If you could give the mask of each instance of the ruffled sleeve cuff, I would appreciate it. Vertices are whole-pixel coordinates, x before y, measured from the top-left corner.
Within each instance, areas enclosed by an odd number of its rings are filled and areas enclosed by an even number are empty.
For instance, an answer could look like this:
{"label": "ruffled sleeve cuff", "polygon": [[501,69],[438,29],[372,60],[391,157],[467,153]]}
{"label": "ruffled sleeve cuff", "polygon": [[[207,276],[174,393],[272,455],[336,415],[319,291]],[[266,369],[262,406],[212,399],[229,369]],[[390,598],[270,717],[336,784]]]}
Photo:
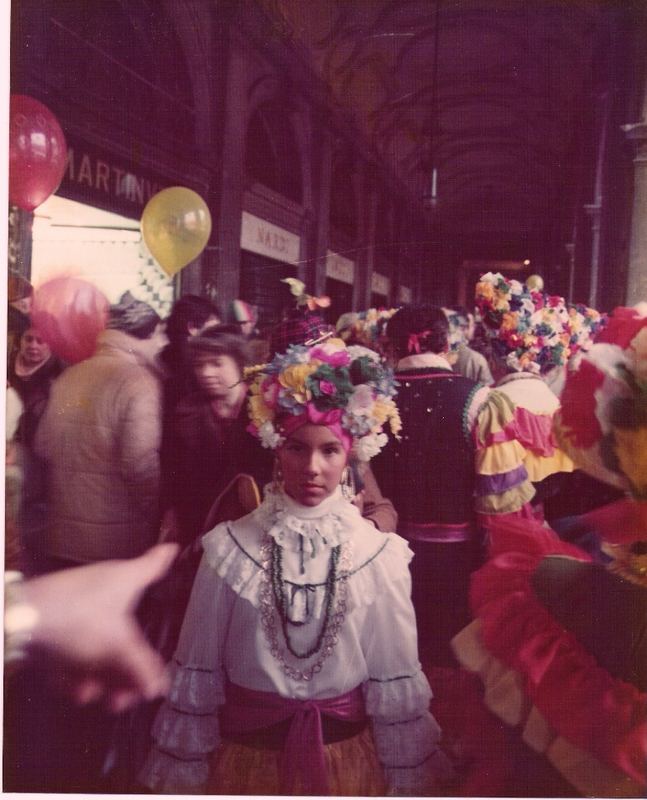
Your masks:
{"label": "ruffled sleeve cuff", "polygon": [[432,694],[428,681],[418,664],[410,669],[404,670],[396,675],[386,675],[371,677],[364,685],[364,695],[367,714],[373,718],[387,723],[411,719],[418,716],[424,711],[428,709]]}
{"label": "ruffled sleeve cuff", "polygon": [[155,746],[151,751],[139,777],[140,782],[155,793],[164,794],[204,794],[207,784],[209,772],[209,766],[208,759],[203,756],[192,756],[167,753]]}
{"label": "ruffled sleeve cuff", "polygon": [[420,669],[411,670],[411,675],[394,676],[390,679],[371,679],[364,686],[367,713],[372,717],[374,738],[378,757],[384,768],[390,795],[415,795],[428,794],[433,786],[446,781],[451,775],[451,766],[440,748],[441,731],[440,727],[428,709],[432,694],[427,680]]}
{"label": "ruffled sleeve cuff", "polygon": [[175,662],[173,666],[174,674],[170,693],[156,716],[151,733],[154,745],[139,777],[142,784],[157,792],[176,794],[201,792],[205,788],[209,770],[208,763],[210,754],[220,743],[217,708],[225,701],[215,672],[199,667],[184,666]]}

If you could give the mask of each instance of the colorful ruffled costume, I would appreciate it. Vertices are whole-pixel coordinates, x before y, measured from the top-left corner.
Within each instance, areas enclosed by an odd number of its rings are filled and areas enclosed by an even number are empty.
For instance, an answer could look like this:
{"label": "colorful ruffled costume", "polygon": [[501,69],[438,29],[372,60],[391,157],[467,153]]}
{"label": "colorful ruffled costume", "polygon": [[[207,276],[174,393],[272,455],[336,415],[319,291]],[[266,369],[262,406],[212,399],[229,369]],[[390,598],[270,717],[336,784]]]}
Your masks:
{"label": "colorful ruffled costume", "polygon": [[647,315],[637,309],[616,309],[606,329],[582,359],[578,369],[568,379],[555,424],[559,443],[588,472],[630,492],[634,497],[588,513],[582,520],[600,535],[609,564],[595,563],[587,553],[563,541],[550,529],[530,521],[501,520],[490,530],[490,561],[472,577],[471,602],[475,620],[453,639],[454,651],[463,666],[481,677],[485,688],[485,704],[501,719],[520,730],[524,742],[545,756],[577,791],[588,796],[644,796],[647,791],[647,511],[646,500],[647,470],[642,442],[647,426]]}
{"label": "colorful ruffled costume", "polygon": [[482,442],[489,440],[493,448],[492,457],[504,461],[515,459],[519,446],[523,448],[522,460],[531,482],[537,487],[553,475],[572,472],[575,466],[560,447],[552,431],[552,419],[559,406],[559,399],[548,386],[543,376],[565,374],[566,366],[572,356],[590,346],[591,337],[599,328],[601,315],[584,307],[569,307],[561,297],[548,295],[499,274],[486,273],[476,285],[476,302],[495,353],[508,373],[497,382],[496,388],[508,397],[515,406],[514,422],[506,425],[505,431],[488,431]]}

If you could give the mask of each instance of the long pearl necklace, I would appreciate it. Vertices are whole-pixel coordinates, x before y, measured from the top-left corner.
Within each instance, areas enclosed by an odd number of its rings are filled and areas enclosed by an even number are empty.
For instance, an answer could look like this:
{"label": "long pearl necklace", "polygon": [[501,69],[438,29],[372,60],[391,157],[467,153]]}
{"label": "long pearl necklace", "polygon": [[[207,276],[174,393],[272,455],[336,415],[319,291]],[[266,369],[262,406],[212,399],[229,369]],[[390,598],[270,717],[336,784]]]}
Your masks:
{"label": "long pearl necklace", "polygon": [[[314,644],[304,652],[300,653],[295,650],[289,638],[287,610],[282,569],[281,547],[270,537],[265,534],[261,546],[260,614],[263,630],[272,656],[281,666],[286,675],[295,680],[310,681],[314,675],[320,672],[325,661],[333,652],[338,642],[338,634],[345,620],[346,610],[347,583],[351,565],[351,542],[333,548],[325,584],[325,605],[323,622]],[[277,617],[279,618],[286,647],[292,657],[303,660],[318,654],[316,661],[304,669],[295,667],[288,663],[285,649],[279,643]]]}

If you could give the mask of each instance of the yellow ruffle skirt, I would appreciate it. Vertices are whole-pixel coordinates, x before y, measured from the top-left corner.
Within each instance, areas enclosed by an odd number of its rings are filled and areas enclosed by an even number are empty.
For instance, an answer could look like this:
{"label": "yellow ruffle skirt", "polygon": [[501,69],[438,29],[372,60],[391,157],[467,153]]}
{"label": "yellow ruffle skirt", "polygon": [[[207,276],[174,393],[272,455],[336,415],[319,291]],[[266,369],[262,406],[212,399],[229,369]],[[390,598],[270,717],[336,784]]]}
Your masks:
{"label": "yellow ruffle skirt", "polygon": [[[240,795],[282,795],[279,783],[279,763],[281,751],[257,748],[226,741],[215,754],[207,794]],[[386,790],[382,767],[378,761],[370,727],[356,736],[324,746],[325,759],[331,796],[385,796]],[[294,795],[304,794],[298,784]]]}

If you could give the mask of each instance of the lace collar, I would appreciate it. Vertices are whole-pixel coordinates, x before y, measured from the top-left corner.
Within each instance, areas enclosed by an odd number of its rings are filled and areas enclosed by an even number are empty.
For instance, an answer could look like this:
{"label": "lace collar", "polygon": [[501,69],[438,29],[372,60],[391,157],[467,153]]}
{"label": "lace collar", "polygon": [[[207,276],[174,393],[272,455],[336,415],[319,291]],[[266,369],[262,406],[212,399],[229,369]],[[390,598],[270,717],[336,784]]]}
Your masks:
{"label": "lace collar", "polygon": [[294,552],[303,552],[313,558],[324,548],[331,548],[349,540],[361,519],[359,509],[343,497],[339,486],[333,494],[314,507],[302,506],[279,489],[270,484],[265,490],[264,500],[254,514],[256,520],[264,531],[281,547]]}

